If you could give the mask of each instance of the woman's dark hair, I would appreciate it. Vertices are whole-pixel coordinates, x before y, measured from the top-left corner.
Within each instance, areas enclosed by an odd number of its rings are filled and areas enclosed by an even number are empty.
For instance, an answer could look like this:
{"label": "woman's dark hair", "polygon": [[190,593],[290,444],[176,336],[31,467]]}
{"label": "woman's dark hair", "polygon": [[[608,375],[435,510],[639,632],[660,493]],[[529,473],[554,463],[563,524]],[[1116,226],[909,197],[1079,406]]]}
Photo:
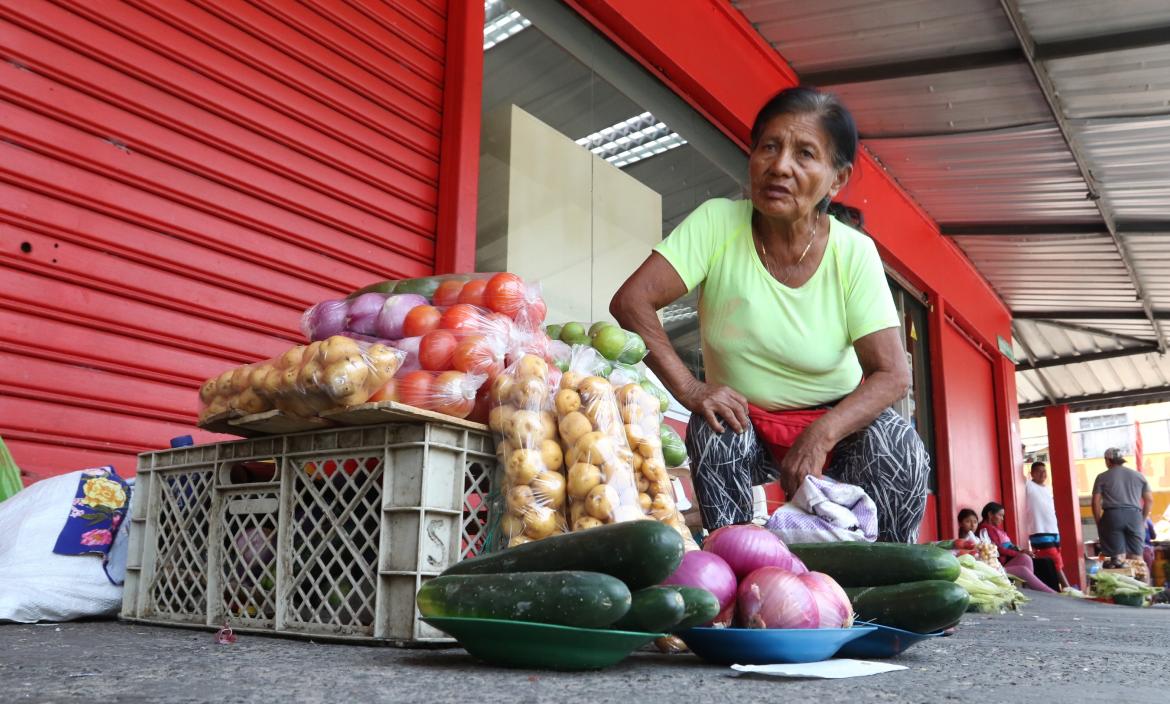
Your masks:
{"label": "woman's dark hair", "polygon": [[985,522],[990,515],[997,513],[1005,508],[1002,504],[995,502],[989,502],[982,508],[982,518]]}
{"label": "woman's dark hair", "polygon": [[968,517],[979,517],[973,509],[968,508],[964,508],[959,511],[957,522],[961,523]]}
{"label": "woman's dark hair", "polygon": [[854,163],[858,142],[857,129],[852,115],[835,94],[824,92],[812,87],[800,86],[785,89],[773,96],[758,112],[753,124],[751,134],[751,148],[755,148],[767,123],[777,116],[787,114],[814,114],[832,143],[832,160],[835,167],[840,168]]}

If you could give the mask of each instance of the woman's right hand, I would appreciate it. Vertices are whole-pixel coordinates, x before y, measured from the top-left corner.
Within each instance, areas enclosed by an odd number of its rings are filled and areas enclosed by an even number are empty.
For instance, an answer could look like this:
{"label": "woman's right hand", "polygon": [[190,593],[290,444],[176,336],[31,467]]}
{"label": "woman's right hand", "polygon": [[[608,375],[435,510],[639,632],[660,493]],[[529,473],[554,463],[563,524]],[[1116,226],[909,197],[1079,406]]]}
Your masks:
{"label": "woman's right hand", "polygon": [[726,386],[696,381],[681,401],[691,412],[703,416],[713,430],[721,434],[725,430],[721,421],[725,421],[736,433],[741,433],[747,428],[749,421],[747,400],[742,394]]}

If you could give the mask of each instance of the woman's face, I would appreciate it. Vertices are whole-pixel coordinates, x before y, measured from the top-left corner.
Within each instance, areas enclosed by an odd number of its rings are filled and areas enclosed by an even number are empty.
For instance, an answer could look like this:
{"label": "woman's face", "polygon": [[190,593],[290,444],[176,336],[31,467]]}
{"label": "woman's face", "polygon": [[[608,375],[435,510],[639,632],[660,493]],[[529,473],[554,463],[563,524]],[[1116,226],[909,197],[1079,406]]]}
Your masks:
{"label": "woman's face", "polygon": [[961,533],[963,535],[975,532],[978,525],[978,517],[974,515],[967,515],[960,521]]}
{"label": "woman's face", "polygon": [[998,527],[1003,524],[1006,510],[1002,509],[994,513],[989,514],[988,521],[992,526]]}
{"label": "woman's face", "polygon": [[813,113],[790,113],[776,116],[766,123],[759,140],[751,152],[749,164],[750,190],[754,208],[765,216],[790,222],[810,215],[818,204],[826,195],[833,196],[845,185],[853,167],[834,168],[832,160],[833,145]]}

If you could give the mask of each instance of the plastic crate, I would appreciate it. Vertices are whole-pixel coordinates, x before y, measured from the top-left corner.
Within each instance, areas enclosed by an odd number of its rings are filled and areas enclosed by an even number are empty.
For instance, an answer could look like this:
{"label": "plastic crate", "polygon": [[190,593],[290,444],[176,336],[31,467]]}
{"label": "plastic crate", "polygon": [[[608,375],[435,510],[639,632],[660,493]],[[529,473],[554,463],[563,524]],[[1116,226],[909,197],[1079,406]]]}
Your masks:
{"label": "plastic crate", "polygon": [[334,429],[151,452],[139,456],[137,487],[132,500],[129,558],[122,611],[123,619],[159,624],[217,627],[227,623],[235,630],[410,644],[451,640],[419,619],[414,599],[420,584],[460,559],[485,551],[490,483],[497,463],[489,433],[430,422]]}

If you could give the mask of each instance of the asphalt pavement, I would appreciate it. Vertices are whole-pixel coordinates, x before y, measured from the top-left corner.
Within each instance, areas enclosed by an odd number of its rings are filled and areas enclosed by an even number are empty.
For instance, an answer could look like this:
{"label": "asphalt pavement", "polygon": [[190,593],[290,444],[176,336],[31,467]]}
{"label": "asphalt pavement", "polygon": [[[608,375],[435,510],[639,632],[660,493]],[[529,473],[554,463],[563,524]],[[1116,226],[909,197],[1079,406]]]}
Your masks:
{"label": "asphalt pavement", "polygon": [[577,673],[501,669],[483,665],[458,648],[424,650],[322,643],[243,634],[231,645],[217,645],[211,632],[106,621],[36,625],[0,624],[0,702],[216,702],[455,702],[473,704],[492,702],[621,703],[794,702],[964,702],[997,703],[1086,702],[1165,703],[1170,659],[1170,610],[1122,607],[1030,593],[1034,598],[1020,613],[992,616],[968,614],[955,636],[924,641],[893,660],[908,670],[846,680],[796,680],[734,675],[729,668],[705,664],[694,656],[637,652],[618,666],[599,672]]}

